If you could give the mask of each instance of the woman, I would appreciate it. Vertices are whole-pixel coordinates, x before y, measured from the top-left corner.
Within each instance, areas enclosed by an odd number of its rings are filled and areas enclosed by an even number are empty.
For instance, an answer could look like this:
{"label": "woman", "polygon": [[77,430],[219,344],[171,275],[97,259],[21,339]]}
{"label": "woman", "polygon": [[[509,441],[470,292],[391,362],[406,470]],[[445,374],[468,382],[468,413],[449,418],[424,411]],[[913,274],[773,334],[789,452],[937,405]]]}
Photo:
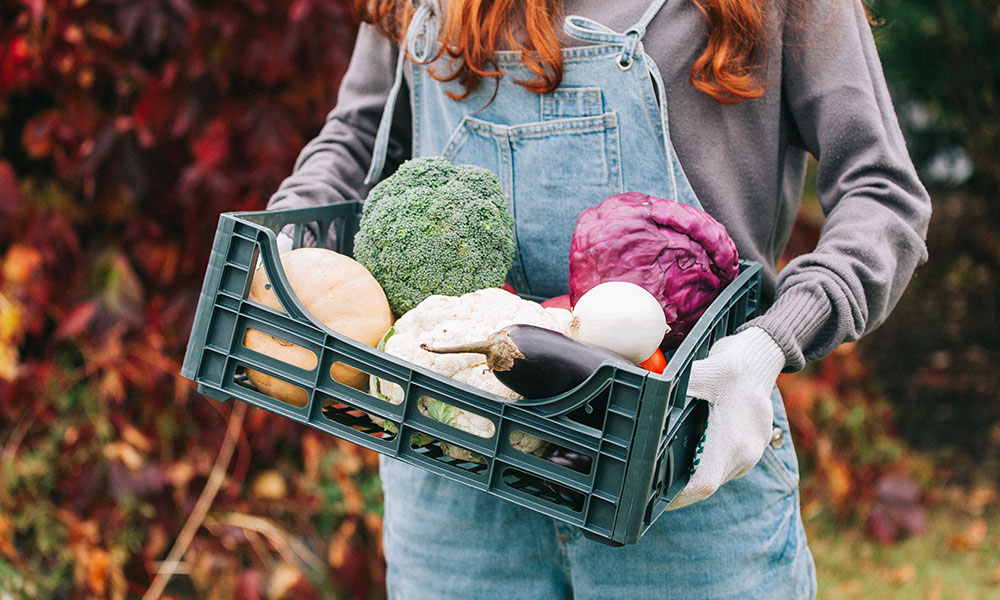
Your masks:
{"label": "woman", "polygon": [[[361,0],[362,27],[337,106],[268,206],[286,208],[364,197],[371,184],[409,156],[443,155],[456,162],[479,164],[497,173],[516,221],[518,252],[509,279],[517,290],[551,297],[565,292],[569,241],[578,211],[620,191],[638,191],[702,206],[727,227],[742,257],[764,264],[766,312],[721,342],[693,368],[689,391],[712,404],[703,457],[688,486],[637,544],[615,549],[582,538],[580,530],[396,461],[383,460],[387,583],[391,598],[807,598],[815,596],[815,573],[799,514],[796,461],[775,380],[780,370],[794,371],[882,323],[925,254],[924,241],[931,204],[912,167],[891,105],[864,9],[858,0],[621,0],[450,0]],[[827,219],[817,248],[775,271],[798,209],[808,154],[818,157],[818,193]]]}

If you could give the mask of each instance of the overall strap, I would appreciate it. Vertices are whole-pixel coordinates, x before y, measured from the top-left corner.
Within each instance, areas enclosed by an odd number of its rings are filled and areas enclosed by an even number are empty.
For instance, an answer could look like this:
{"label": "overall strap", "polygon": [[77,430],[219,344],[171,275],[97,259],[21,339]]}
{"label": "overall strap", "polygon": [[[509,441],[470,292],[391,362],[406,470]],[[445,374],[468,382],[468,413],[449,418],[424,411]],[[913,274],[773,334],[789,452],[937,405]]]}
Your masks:
{"label": "overall strap", "polygon": [[[667,0],[654,0],[648,7],[638,22],[624,33],[619,33],[600,23],[582,16],[568,16],[564,23],[564,32],[570,37],[584,41],[607,44],[621,45],[622,49],[615,62],[621,71],[628,71],[633,67],[635,54],[641,50],[641,41],[645,35],[647,26],[663,7]],[[659,119],[663,136],[663,146],[666,155],[671,198],[680,201],[678,162],[670,139],[667,118],[667,102],[664,83],[658,68],[650,56],[645,55],[644,63],[651,78],[659,109]],[[690,194],[690,203],[700,208],[697,198]]]}
{"label": "overall strap", "polygon": [[580,16],[568,16],[564,23],[564,32],[571,37],[583,41],[618,44],[622,44],[622,51],[618,58],[619,66],[626,70],[632,66],[635,54],[646,32],[646,28],[664,6],[668,0],[653,0],[637,23],[623,33],[619,33],[591,19]]}
{"label": "overall strap", "polygon": [[400,47],[395,70],[394,81],[387,98],[376,135],[370,167],[365,179],[365,184],[371,184],[379,179],[384,167],[393,115],[399,92],[404,80],[404,66],[407,56],[416,62],[427,62],[433,57],[436,47],[438,33],[436,16],[440,13],[439,0],[414,0],[416,7]]}

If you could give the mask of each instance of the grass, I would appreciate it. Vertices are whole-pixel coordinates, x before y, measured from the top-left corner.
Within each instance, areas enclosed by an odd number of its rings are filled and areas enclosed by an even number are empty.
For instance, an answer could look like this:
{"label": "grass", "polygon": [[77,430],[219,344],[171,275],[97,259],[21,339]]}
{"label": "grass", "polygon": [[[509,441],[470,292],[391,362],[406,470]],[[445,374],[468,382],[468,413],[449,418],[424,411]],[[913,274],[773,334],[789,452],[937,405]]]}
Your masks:
{"label": "grass", "polygon": [[929,510],[927,531],[922,535],[883,545],[873,540],[858,528],[844,528],[835,524],[828,514],[820,513],[806,519],[806,528],[817,567],[819,592],[817,598],[823,600],[895,600],[974,600],[1000,598],[1000,509],[995,488],[979,488],[971,492],[953,489],[942,492]]}

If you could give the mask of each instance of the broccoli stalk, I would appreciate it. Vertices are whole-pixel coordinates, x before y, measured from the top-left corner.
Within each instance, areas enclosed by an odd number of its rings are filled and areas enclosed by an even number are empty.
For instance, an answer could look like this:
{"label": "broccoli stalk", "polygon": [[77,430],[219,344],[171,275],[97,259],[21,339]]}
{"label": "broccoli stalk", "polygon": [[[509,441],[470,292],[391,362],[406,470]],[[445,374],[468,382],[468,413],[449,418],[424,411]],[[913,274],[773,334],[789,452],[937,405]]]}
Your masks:
{"label": "broccoli stalk", "polygon": [[444,158],[430,157],[408,160],[394,173],[376,185],[366,200],[354,246],[354,258],[369,270],[382,287],[395,314],[402,315],[430,295],[438,294],[456,296],[481,289],[501,286],[512,263],[514,252],[513,219],[508,213],[497,176],[488,170],[472,165],[453,165]]}

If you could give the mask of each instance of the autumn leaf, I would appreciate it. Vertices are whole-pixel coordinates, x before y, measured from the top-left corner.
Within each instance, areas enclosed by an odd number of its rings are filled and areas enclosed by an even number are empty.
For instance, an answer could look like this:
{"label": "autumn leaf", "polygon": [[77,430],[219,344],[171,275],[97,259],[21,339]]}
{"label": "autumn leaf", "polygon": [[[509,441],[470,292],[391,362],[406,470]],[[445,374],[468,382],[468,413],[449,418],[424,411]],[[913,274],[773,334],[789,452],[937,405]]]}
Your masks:
{"label": "autumn leaf", "polygon": [[342,567],[347,558],[351,547],[351,543],[357,531],[357,523],[352,519],[347,519],[341,523],[331,540],[328,546],[327,558],[328,562],[332,567],[337,568]]}
{"label": "autumn leaf", "polygon": [[50,155],[58,142],[59,130],[63,128],[59,114],[54,110],[48,110],[33,117],[25,126],[22,133],[22,146],[27,154],[34,159],[40,159]]}
{"label": "autumn leaf", "polygon": [[881,478],[876,487],[876,498],[870,510],[866,523],[869,533],[877,540],[883,543],[890,543],[905,535],[920,535],[927,529],[926,513],[921,503],[920,492],[915,483],[907,475],[893,474]]}
{"label": "autumn leaf", "polygon": [[184,0],[113,0],[117,7],[115,15],[118,27],[123,36],[143,45],[146,53],[152,55],[164,44],[171,48],[181,48],[187,41],[185,22],[192,17],[193,8]]}
{"label": "autumn leaf", "polygon": [[110,562],[108,553],[102,549],[92,549],[87,553],[86,560],[86,579],[87,587],[96,595],[101,596],[106,593],[109,576],[109,566]]}
{"label": "autumn leaf", "polygon": [[982,544],[986,537],[988,530],[988,525],[986,521],[982,519],[975,519],[963,532],[949,536],[948,542],[951,547],[956,550],[970,551],[978,549]]}
{"label": "autumn leaf", "polygon": [[82,334],[90,324],[98,309],[97,303],[90,301],[85,301],[73,307],[61,321],[54,335],[56,339],[64,339],[74,337]]}
{"label": "autumn leaf", "polygon": [[0,514],[0,555],[16,563],[19,559],[18,553],[12,542],[14,531],[13,525],[9,516]]}
{"label": "autumn leaf", "polygon": [[853,485],[849,467],[842,461],[834,459],[828,465],[826,474],[829,492],[831,496],[833,503],[838,505],[844,503],[853,489]]}
{"label": "autumn leaf", "polygon": [[[18,179],[11,164],[4,160],[0,160],[0,237],[4,234],[3,228],[13,225],[13,221],[15,217],[19,212],[21,200],[18,185]],[[0,144],[2,144],[2,137],[0,137]]]}
{"label": "autumn leaf", "polygon": [[234,592],[234,600],[265,600],[264,577],[260,571],[256,569],[248,569],[241,572],[238,576]]}
{"label": "autumn leaf", "polygon": [[275,501],[282,501],[287,495],[289,488],[283,476],[275,470],[271,469],[261,473],[255,478],[251,487],[251,496],[260,500]]}
{"label": "autumn leaf", "polygon": [[5,281],[14,285],[24,285],[36,276],[43,263],[42,253],[35,247],[23,244],[15,243],[9,247],[3,261],[2,274]]}
{"label": "autumn leaf", "polygon": [[911,582],[916,578],[917,572],[916,566],[912,562],[908,562],[901,565],[892,571],[889,578],[891,583],[898,586],[907,584]]}
{"label": "autumn leaf", "polygon": [[267,585],[267,598],[274,600],[280,600],[288,597],[288,593],[302,583],[304,577],[298,569],[286,563],[282,563],[272,572]]}
{"label": "autumn leaf", "polygon": [[988,580],[990,584],[995,585],[1000,584],[1000,564],[998,564],[990,573]]}
{"label": "autumn leaf", "polygon": [[201,169],[210,170],[218,168],[229,156],[229,128],[224,121],[216,120],[209,125],[198,139],[194,141],[192,149],[195,158]]}

